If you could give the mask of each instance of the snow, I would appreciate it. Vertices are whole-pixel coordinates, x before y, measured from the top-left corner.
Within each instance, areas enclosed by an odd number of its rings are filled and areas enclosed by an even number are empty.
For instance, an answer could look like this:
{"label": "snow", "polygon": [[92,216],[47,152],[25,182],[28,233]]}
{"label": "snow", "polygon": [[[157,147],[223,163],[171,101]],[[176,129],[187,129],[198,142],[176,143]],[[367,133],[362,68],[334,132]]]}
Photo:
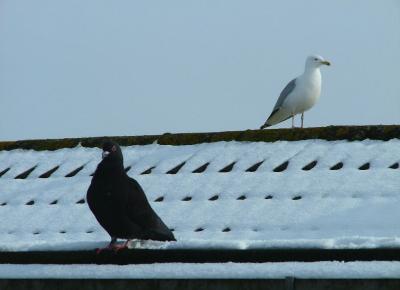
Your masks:
{"label": "snow", "polygon": [[177,263],[130,265],[95,265],[91,264],[79,265],[44,265],[30,264],[26,265],[12,264],[0,264],[0,278],[17,279],[33,279],[37,278],[46,279],[156,279],[272,279],[282,279],[289,277],[308,279],[365,279],[369,278],[384,279],[398,278],[400,274],[400,262],[315,262],[311,263],[297,262],[284,262],[280,263],[209,263],[201,264]]}
{"label": "snow", "polygon": [[[174,232],[179,242],[163,243],[142,243],[141,248],[236,248],[240,249],[261,248],[368,248],[400,246],[400,191],[400,169],[388,168],[400,160],[400,140],[394,139],[387,141],[368,140],[353,142],[316,140],[267,142],[221,142],[182,146],[152,145],[123,147],[125,166],[131,166],[128,174],[138,180],[143,187],[154,209]],[[79,147],[52,151],[17,150],[0,152],[0,171],[10,168],[0,179],[0,250],[9,251],[90,249],[103,246],[109,241],[108,235],[97,223],[86,203],[82,203],[91,180],[91,176],[101,158],[100,149]],[[26,179],[13,179],[32,167],[36,167]],[[186,162],[177,174],[165,174],[182,162]],[[37,178],[56,166],[60,167],[48,178]],[[281,172],[273,172],[274,168],[289,161],[287,169]],[[232,171],[224,173],[218,171],[235,161]],[[264,160],[255,172],[245,172],[249,167]],[[316,166],[307,172],[301,168],[316,160]],[[191,173],[206,163],[209,167],[202,173]],[[64,176],[82,166],[84,168],[73,177]],[[340,161],[344,167],[336,171],[329,169]],[[358,170],[365,163],[371,164],[369,170]],[[153,167],[151,174],[140,174]],[[162,196],[163,202],[154,201]],[[208,200],[217,195],[217,200]]]}

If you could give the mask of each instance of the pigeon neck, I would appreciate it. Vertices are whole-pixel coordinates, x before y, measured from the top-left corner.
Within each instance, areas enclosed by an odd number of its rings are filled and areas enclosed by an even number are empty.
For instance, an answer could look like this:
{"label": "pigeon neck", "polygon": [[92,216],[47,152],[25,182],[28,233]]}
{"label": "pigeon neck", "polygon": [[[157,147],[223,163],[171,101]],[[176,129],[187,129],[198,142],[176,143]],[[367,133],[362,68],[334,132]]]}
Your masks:
{"label": "pigeon neck", "polygon": [[101,165],[101,172],[102,172],[106,175],[112,175],[110,176],[116,175],[120,175],[121,173],[125,173],[123,165],[123,162],[121,162],[114,160],[106,160],[108,161],[102,160],[106,162],[102,162]]}

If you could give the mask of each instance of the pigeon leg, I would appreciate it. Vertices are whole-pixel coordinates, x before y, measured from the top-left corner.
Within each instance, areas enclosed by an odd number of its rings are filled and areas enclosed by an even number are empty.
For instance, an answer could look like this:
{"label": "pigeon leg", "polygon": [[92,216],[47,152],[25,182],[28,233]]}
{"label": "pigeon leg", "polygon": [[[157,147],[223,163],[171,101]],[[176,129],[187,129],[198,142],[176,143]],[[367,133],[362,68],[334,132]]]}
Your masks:
{"label": "pigeon leg", "polygon": [[304,118],[304,111],[301,116],[301,128],[303,128]]}
{"label": "pigeon leg", "polygon": [[126,240],[122,245],[114,245],[113,248],[114,251],[117,252],[123,249],[126,249],[128,244],[130,241],[130,239]]}
{"label": "pigeon leg", "polygon": [[107,250],[112,250],[115,246],[116,241],[117,243],[117,239],[116,237],[112,237],[111,241],[110,242],[107,246],[103,248],[99,248],[96,250],[96,254],[100,254],[102,251]]}

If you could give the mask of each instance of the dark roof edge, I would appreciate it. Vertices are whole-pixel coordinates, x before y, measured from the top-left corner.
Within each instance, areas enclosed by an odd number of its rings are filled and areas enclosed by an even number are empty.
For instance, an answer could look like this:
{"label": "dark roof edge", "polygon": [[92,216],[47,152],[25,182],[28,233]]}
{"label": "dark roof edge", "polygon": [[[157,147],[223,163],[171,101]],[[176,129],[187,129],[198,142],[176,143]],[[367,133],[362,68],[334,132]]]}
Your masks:
{"label": "dark roof edge", "polygon": [[396,278],[384,278],[375,276],[359,278],[339,278],[334,279],[330,278],[306,278],[308,279],[294,277],[276,278],[242,278],[234,277],[234,279],[213,277],[214,278],[187,278],[183,277],[179,278],[160,278],[156,277],[151,279],[135,278],[122,279],[120,278],[107,279],[103,278],[61,278],[57,277],[53,278],[2,278],[0,281],[0,288],[17,290],[24,289],[35,289],[39,290],[52,289],[112,289],[116,290],[129,289],[158,289],[162,290],[167,289],[183,290],[192,289],[312,289],[316,290],[335,289],[400,289],[400,279]]}
{"label": "dark roof edge", "polygon": [[0,142],[0,150],[26,149],[43,150],[55,150],[63,148],[72,148],[80,144],[85,147],[100,147],[104,139],[111,139],[123,146],[134,145],[144,145],[156,142],[165,145],[188,145],[224,141],[233,141],[272,142],[280,140],[294,141],[312,139],[321,139],[330,141],[339,140],[347,140],[352,141],[368,139],[377,140],[389,140],[395,138],[400,138],[400,125],[372,125],[368,126],[334,126],[307,128],[254,130],[236,131],[197,133],[178,133],[174,134],[168,133],[161,135],[129,136],[99,137],[76,138],[54,139],[8,141]]}
{"label": "dark roof edge", "polygon": [[133,264],[176,263],[226,263],[230,262],[239,263],[293,262],[343,261],[341,262],[366,261],[400,261],[400,248],[394,248],[346,249],[292,248],[280,248],[270,249],[266,248],[264,249],[151,249],[125,249],[118,252],[110,251],[105,250],[98,254],[95,249],[91,250],[73,251],[38,251],[4,252],[0,251],[0,264],[109,264],[116,264],[120,265]]}

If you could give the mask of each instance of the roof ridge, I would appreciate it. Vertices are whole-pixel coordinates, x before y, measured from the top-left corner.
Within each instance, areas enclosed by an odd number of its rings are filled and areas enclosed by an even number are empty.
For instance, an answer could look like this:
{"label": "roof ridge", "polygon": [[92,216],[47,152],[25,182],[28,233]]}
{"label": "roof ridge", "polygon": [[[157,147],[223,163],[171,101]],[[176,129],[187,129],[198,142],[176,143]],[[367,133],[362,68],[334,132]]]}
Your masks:
{"label": "roof ridge", "polygon": [[122,146],[151,144],[156,142],[163,145],[189,145],[203,143],[208,143],[222,141],[240,141],[263,142],[272,142],[281,140],[288,141],[295,141],[311,139],[320,139],[329,141],[340,140],[347,140],[352,141],[368,139],[377,140],[389,140],[395,138],[400,138],[400,125],[369,125],[365,126],[335,126],[304,128],[284,129],[252,130],[196,133],[166,133],[159,135],[125,136],[97,137],[72,138],[56,139],[46,139],[11,141],[6,141],[0,142],[0,150],[27,149],[31,149],[39,151],[44,150],[55,150],[65,148],[72,148],[81,145],[84,147],[101,147],[103,140],[111,138]]}

